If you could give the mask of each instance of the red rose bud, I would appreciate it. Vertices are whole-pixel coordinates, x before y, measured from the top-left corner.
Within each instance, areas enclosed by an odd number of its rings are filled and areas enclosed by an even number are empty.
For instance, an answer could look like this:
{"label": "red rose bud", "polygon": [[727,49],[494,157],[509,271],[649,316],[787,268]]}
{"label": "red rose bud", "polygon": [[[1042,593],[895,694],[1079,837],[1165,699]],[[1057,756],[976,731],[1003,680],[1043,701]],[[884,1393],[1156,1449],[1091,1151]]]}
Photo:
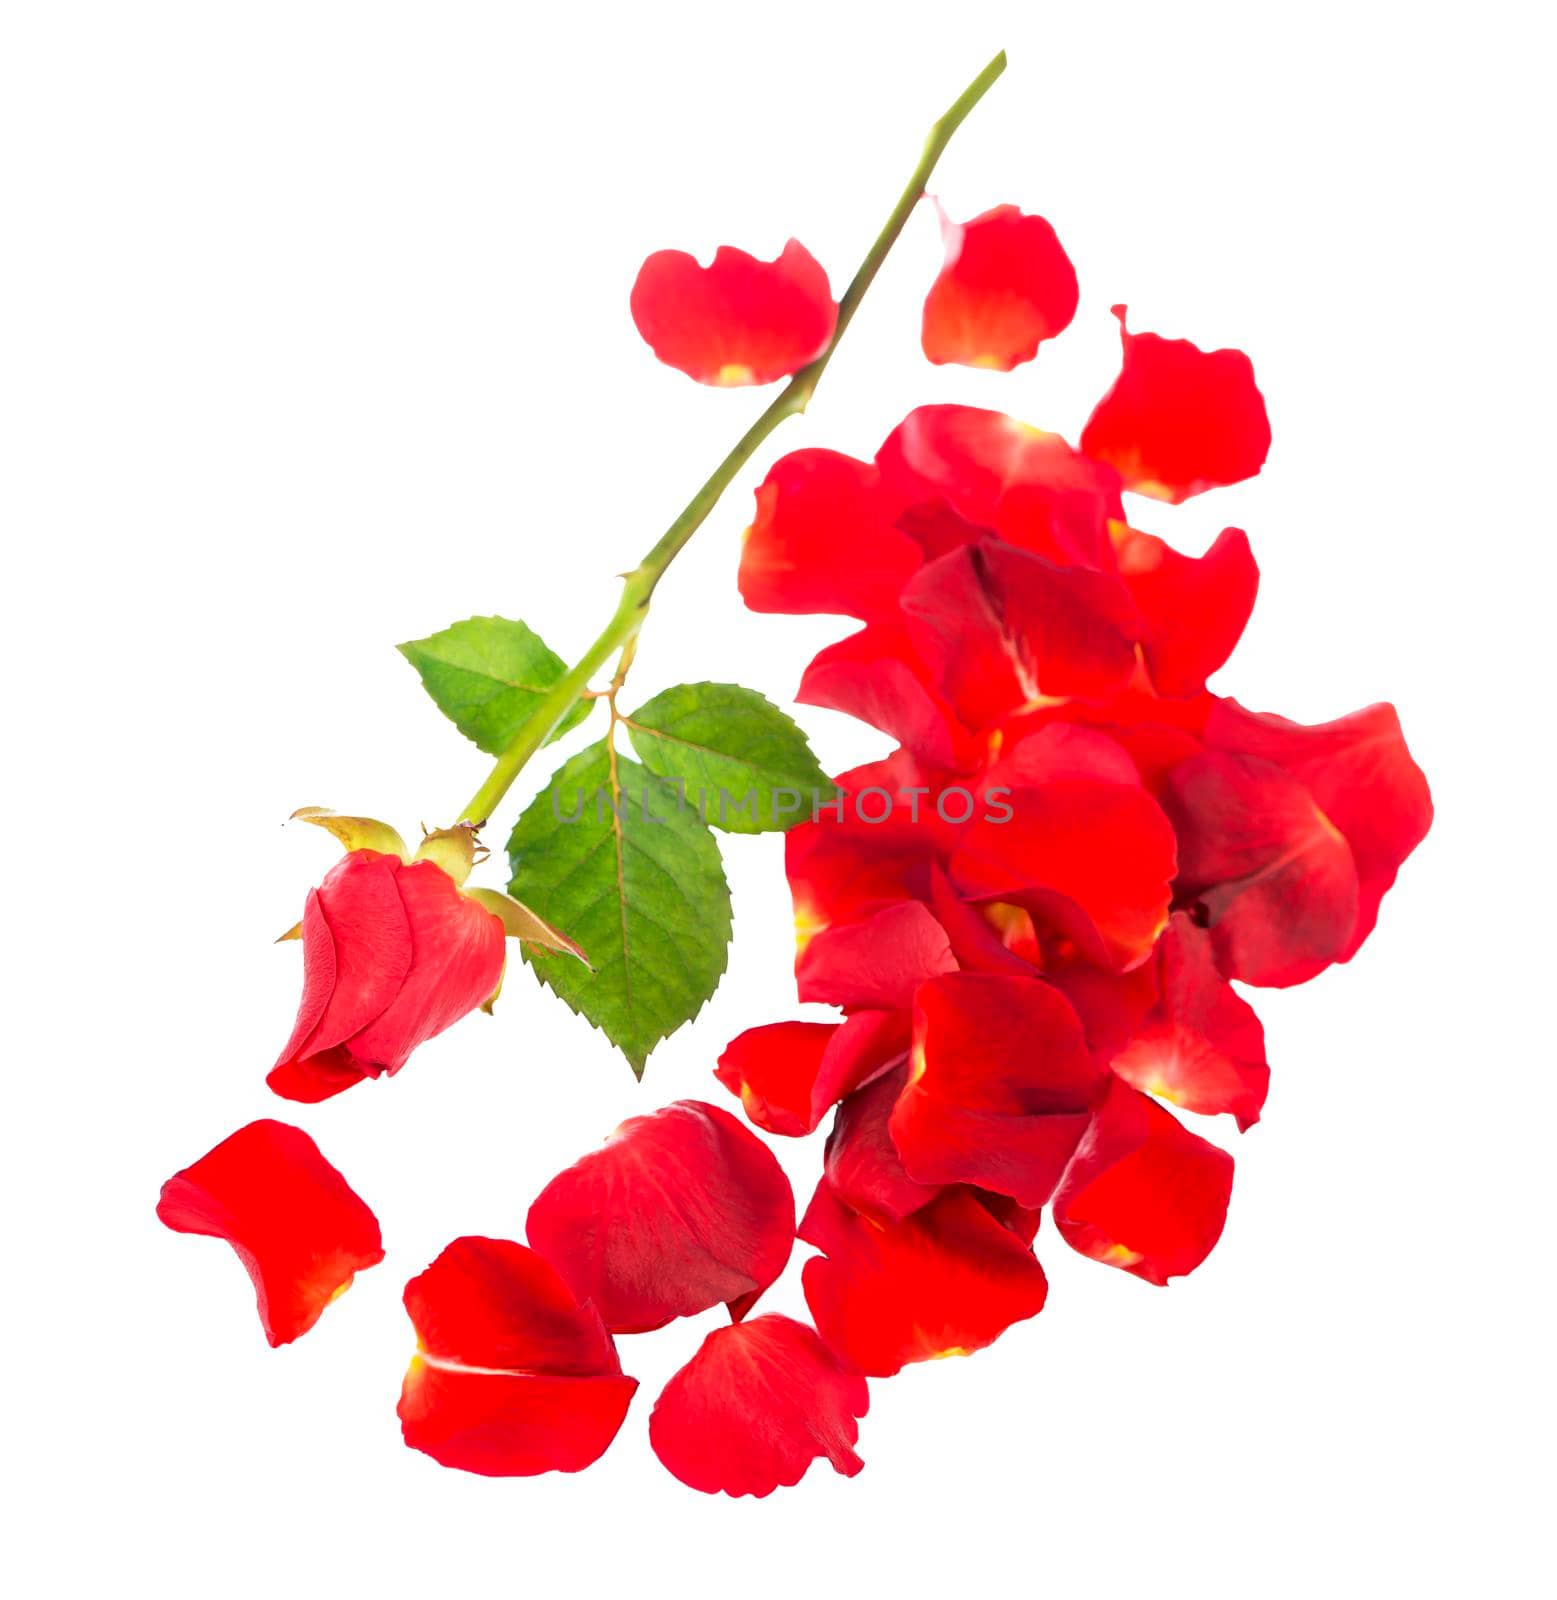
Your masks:
{"label": "red rose bud", "polygon": [[476,853],[470,828],[443,829],[426,837],[413,860],[396,830],[382,823],[306,807],[297,817],[326,828],[346,845],[348,854],[308,896],[299,931],[304,945],[304,989],[294,1029],[266,1082],[281,1097],[304,1102],[322,1101],[369,1077],[394,1075],[417,1047],[481,1005],[490,1005],[502,980],[508,934],[583,958],[578,947],[499,890],[461,888]]}
{"label": "red rose bud", "polygon": [[663,1465],[680,1481],[701,1492],[764,1497],[777,1487],[797,1484],[814,1459],[827,1458],[838,1473],[852,1477],[864,1466],[855,1449],[859,1419],[869,1409],[866,1379],[847,1369],[809,1326],[784,1316],[769,1314],[712,1331],[694,1356],[668,1383],[651,1413],[650,1444]]}
{"label": "red rose bud", "polygon": [[960,225],[941,214],[946,260],[924,304],[921,345],[929,361],[1008,371],[1034,357],[1040,343],[1064,331],[1077,309],[1079,293],[1075,271],[1050,224],[1040,216],[1024,214],[1014,205],[1000,205]]}
{"label": "red rose bud", "polygon": [[639,332],[660,360],[700,382],[718,386],[763,385],[791,375],[823,352],[832,338],[838,311],[824,270],[803,246],[792,239],[773,262],[763,262],[736,248],[721,245],[707,268],[686,252],[667,250],[650,255],[641,267],[631,293],[631,313]]}
{"label": "red rose bud", "polygon": [[782,1272],[794,1245],[794,1197],[784,1173],[767,1147],[730,1114],[702,1102],[681,1101],[623,1123],[605,1144],[554,1178],[531,1205],[526,1224],[527,1239],[554,1265],[579,1298],[593,1304],[613,1333],[644,1332],[725,1302],[738,1319]]}
{"label": "red rose bud", "polygon": [[593,1307],[579,1305],[557,1272],[532,1250],[510,1241],[465,1236],[452,1242],[426,1270],[407,1284],[403,1299],[419,1340],[397,1405],[405,1443],[446,1466],[489,1476],[528,1476],[547,1471],[576,1472],[598,1460],[618,1432],[638,1383],[622,1373],[614,1344]]}
{"label": "red rose bud", "polygon": [[237,1254],[255,1286],[259,1320],[272,1347],[291,1342],[313,1327],[325,1308],[349,1288],[356,1273],[383,1260],[379,1227],[374,1215],[302,1130],[273,1120],[261,1120],[245,1126],[164,1184],[157,1208],[158,1218],[173,1231],[225,1239]]}

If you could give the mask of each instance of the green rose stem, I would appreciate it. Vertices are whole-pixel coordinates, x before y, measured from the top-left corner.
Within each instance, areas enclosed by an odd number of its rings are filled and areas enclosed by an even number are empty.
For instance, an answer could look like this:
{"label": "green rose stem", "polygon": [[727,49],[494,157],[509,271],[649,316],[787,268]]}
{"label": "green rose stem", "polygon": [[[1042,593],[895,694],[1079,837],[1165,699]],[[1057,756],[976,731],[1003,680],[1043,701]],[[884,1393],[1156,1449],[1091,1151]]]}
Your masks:
{"label": "green rose stem", "polygon": [[735,476],[782,421],[805,410],[844,333],[919,199],[942,153],[959,126],[1005,69],[1006,58],[1003,50],[992,59],[933,126],[919,162],[887,220],[842,297],[834,334],[822,354],[795,374],[695,494],[690,502],[634,570],[625,575],[623,591],[609,623],[581,658],[549,690],[498,757],[488,777],[460,813],[463,820],[474,827],[483,826],[530,758],[543,746],[611,656],[631,645],[639,633],[658,583],[673,560],[705,520]]}

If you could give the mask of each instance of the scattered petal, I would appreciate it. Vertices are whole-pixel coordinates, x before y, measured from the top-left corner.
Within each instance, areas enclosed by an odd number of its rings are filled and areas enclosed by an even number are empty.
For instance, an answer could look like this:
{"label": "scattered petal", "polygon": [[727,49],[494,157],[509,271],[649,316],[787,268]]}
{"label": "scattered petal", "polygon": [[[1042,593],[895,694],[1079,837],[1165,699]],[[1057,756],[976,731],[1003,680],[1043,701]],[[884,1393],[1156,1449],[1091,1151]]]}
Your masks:
{"label": "scattered petal", "polygon": [[908,1005],[920,981],[957,967],[946,933],[927,907],[916,901],[904,901],[861,922],[826,928],[811,939],[795,963],[799,999],[850,1008],[900,1009]]}
{"label": "scattered petal", "polygon": [[829,1108],[905,1055],[908,1044],[907,1019],[899,1012],[861,1011],[840,1024],[799,1021],[781,1022],[748,1029],[731,1041],[720,1058],[715,1076],[740,1099],[750,1121],[776,1135],[801,1136],[814,1131]]}
{"label": "scattered petal", "polygon": [[1079,944],[1091,959],[1120,971],[1145,963],[1169,915],[1169,885],[1175,870],[1175,833],[1155,800],[1142,787],[1083,780],[1064,780],[1012,793],[1010,821],[976,821],[951,861],[950,877],[970,899],[1016,903]]}
{"label": "scattered petal", "polygon": [[1112,308],[1122,328],[1123,360],[1121,373],[1094,411],[1083,432],[1080,446],[1087,455],[1115,467],[1129,490],[1174,503],[1211,488],[1235,483],[1259,473],[1268,453],[1272,434],[1249,357],[1234,348],[1205,352],[1188,341],[1128,332],[1123,305]]}
{"label": "scattered petal", "polygon": [[915,408],[883,444],[876,457],[883,490],[894,509],[896,525],[920,541],[928,560],[995,531],[1011,543],[1064,564],[1111,569],[1110,522],[1123,519],[1119,476],[1111,467],[1073,451],[1064,439],[1002,413],[963,406],[939,405]]}
{"label": "scattered petal", "polygon": [[875,466],[829,450],[804,448],[777,460],[756,492],[757,512],[743,542],[738,579],[741,594],[748,608],[760,612],[843,614],[866,620],[893,613],[901,587],[924,560],[918,544],[891,524],[879,489],[879,471]]}
{"label": "scattered petal", "polygon": [[929,564],[906,586],[901,599],[917,654],[963,725],[977,729],[1068,696],[1106,697],[1125,687],[1135,668],[1135,639],[1141,628],[1128,590],[1113,575],[1060,565],[994,540],[961,547]]}
{"label": "scattered petal", "polygon": [[1046,1203],[1087,1126],[1107,1076],[1093,1063],[1078,1015],[1059,991],[1036,978],[955,972],[920,985],[914,1000],[914,1040],[909,1077],[890,1119],[890,1135],[909,1177],[924,1185],[966,1183],[1009,1196],[1025,1207]]}
{"label": "scattered petal", "polygon": [[418,1351],[407,1371],[398,1408],[405,1442],[446,1466],[489,1476],[527,1476],[552,1470],[575,1473],[598,1459],[618,1432],[638,1383],[622,1374],[613,1342],[593,1307],[579,1305],[557,1272],[531,1249],[509,1241],[464,1236],[452,1242],[405,1290],[405,1306],[418,1335]]}
{"label": "scattered petal", "polygon": [[1125,528],[1116,545],[1120,572],[1143,619],[1143,652],[1157,690],[1165,696],[1188,696],[1204,689],[1206,677],[1226,663],[1242,634],[1254,606],[1259,576],[1245,533],[1236,528],[1224,529],[1207,553],[1199,558],[1186,557],[1151,535]]}
{"label": "scattered petal", "polygon": [[1000,205],[959,226],[942,216],[947,258],[924,304],[921,344],[929,361],[1006,371],[1034,358],[1040,343],[1061,333],[1072,320],[1079,300],[1075,271],[1048,221],[1037,215],[1025,215],[1014,205]]}
{"label": "scattered petal", "polygon": [[810,1327],[784,1316],[768,1314],[710,1332],[692,1359],[668,1383],[650,1415],[649,1437],[656,1456],[677,1479],[700,1492],[764,1497],[777,1487],[796,1485],[814,1459],[827,1458],[838,1473],[853,1477],[864,1465],[855,1450],[859,1419],[869,1409],[866,1379],[846,1369]]}
{"label": "scattered petal", "polygon": [[1220,969],[1229,977],[1260,986],[1288,986],[1310,979],[1348,950],[1357,923],[1359,896],[1357,871],[1349,843],[1300,782],[1273,762],[1209,750],[1176,766],[1166,780],[1162,799],[1179,841],[1178,897],[1198,904],[1198,915],[1211,930]]}
{"label": "scattered petal", "polygon": [[845,1206],[823,1178],[801,1224],[800,1237],[825,1253],[805,1264],[802,1286],[818,1331],[831,1348],[866,1376],[892,1376],[907,1363],[972,1352],[990,1345],[1008,1327],[1041,1311],[1048,1289],[1041,1267],[1018,1235],[996,1218],[969,1189],[951,1188],[898,1223],[884,1227]]}
{"label": "scattered petal", "polygon": [[906,1172],[890,1130],[890,1118],[909,1077],[907,1061],[855,1092],[839,1105],[825,1148],[825,1174],[834,1194],[854,1211],[881,1224],[895,1223],[934,1199],[939,1191],[936,1186],[914,1181]]}
{"label": "scattered petal", "polygon": [[1159,994],[1157,1002],[1129,1043],[1112,1058],[1112,1071],[1134,1087],[1190,1111],[1206,1114],[1232,1113],[1243,1130],[1257,1121],[1270,1084],[1262,1027],[1252,1007],[1241,998],[1217,969],[1211,934],[1195,926],[1188,914],[1175,912],[1159,944],[1155,960]]}
{"label": "scattered petal", "polygon": [[1348,841],[1359,878],[1358,913],[1354,928],[1336,960],[1348,961],[1375,926],[1382,897],[1394,882],[1400,866],[1428,832],[1434,812],[1426,779],[1408,751],[1394,706],[1380,703],[1325,724],[1305,726],[1271,714],[1249,712],[1235,701],[1218,701],[1207,720],[1206,737],[1209,746],[1274,762],[1302,783],[1321,810]]}
{"label": "scattered petal", "polygon": [[876,622],[818,652],[806,669],[796,695],[797,702],[848,714],[891,735],[916,759],[934,768],[956,768],[971,742],[949,703],[934,685],[932,673],[919,656],[907,629],[899,622]]}
{"label": "scattered petal", "polygon": [[1232,1185],[1233,1161],[1227,1153],[1184,1129],[1172,1115],[1147,1096],[1116,1081],[1055,1196],[1052,1211],[1061,1236],[1082,1254],[1132,1273],[1156,1285],[1191,1271],[1206,1258],[1222,1233]]}
{"label": "scattered petal", "polygon": [[605,1143],[552,1180],[530,1208],[525,1229],[532,1245],[552,1263],[579,1299],[592,1302],[612,1332],[643,1332],[726,1302],[739,1317],[781,1273],[793,1247],[795,1214],[792,1190],[771,1151],[733,1116],[704,1102],[678,1101],[650,1115],[627,1119]]}
{"label": "scattered petal", "polygon": [[670,250],[650,254],[640,269],[631,294],[631,312],[639,332],[660,360],[702,383],[719,386],[766,384],[793,374],[823,352],[832,338],[838,312],[824,270],[803,246],[792,238],[774,261],[765,263],[738,249],[722,245],[707,268],[686,252]]}
{"label": "scattered petal", "polygon": [[356,1273],[383,1260],[379,1227],[374,1215],[303,1130],[267,1118],[246,1125],[163,1185],[157,1217],[173,1231],[222,1238],[233,1247],[255,1286],[260,1321],[271,1347],[288,1343],[310,1330],[325,1308],[349,1288]]}

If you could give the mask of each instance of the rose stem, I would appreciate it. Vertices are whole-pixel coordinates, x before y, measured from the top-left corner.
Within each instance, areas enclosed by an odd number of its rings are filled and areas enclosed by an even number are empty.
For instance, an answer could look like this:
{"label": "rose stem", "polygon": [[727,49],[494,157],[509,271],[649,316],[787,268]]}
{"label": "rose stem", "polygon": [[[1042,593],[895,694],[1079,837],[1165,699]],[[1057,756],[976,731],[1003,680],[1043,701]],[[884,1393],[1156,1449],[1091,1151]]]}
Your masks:
{"label": "rose stem", "polygon": [[530,758],[543,746],[611,656],[637,637],[656,587],[673,560],[705,520],[733,479],[782,420],[803,413],[858,307],[920,198],[938,161],[956,130],[1007,66],[1004,50],[992,59],[933,126],[916,168],[841,299],[834,333],[823,353],[795,374],[732,449],[635,569],[625,575],[622,593],[610,621],[588,650],[546,693],[497,758],[490,774],[460,813],[463,820],[476,827],[483,826]]}

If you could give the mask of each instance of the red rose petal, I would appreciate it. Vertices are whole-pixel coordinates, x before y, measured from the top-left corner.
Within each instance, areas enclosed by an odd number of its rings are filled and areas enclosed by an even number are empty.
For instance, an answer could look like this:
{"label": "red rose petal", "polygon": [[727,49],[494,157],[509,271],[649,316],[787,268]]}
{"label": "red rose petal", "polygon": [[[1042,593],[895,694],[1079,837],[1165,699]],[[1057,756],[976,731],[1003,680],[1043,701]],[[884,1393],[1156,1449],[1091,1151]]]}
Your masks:
{"label": "red rose petal", "polygon": [[801,1136],[815,1130],[828,1108],[905,1055],[908,1043],[908,1023],[900,1012],[861,1011],[840,1024],[793,1021],[765,1025],[746,1030],[729,1044],[719,1060],[715,1076],[740,1099],[749,1119],[757,1126],[777,1135]]}
{"label": "red rose petal", "polygon": [[490,1476],[525,1476],[551,1470],[575,1472],[597,1460],[616,1435],[638,1383],[622,1375],[613,1342],[593,1306],[580,1306],[557,1272],[532,1250],[511,1241],[466,1237],[454,1240],[426,1270],[407,1284],[404,1301],[418,1336],[418,1351],[407,1371],[398,1410],[405,1442],[446,1466]]}
{"label": "red rose petal", "polygon": [[649,1424],[650,1443],[661,1462],[680,1481],[701,1492],[764,1497],[777,1487],[797,1484],[814,1459],[827,1458],[838,1473],[853,1477],[864,1465],[855,1450],[857,1422],[869,1409],[866,1379],[846,1369],[810,1327],[786,1317],[768,1313],[740,1324],[717,1328],[707,1336],[693,1358],[672,1377],[656,1403]]}
{"label": "red rose petal", "polygon": [[897,525],[915,536],[930,559],[995,530],[1007,541],[1062,563],[1109,569],[1113,561],[1108,525],[1123,518],[1119,478],[1112,468],[1074,452],[1064,439],[999,412],[952,405],[918,407],[895,429],[877,453],[883,492],[894,507]]}
{"label": "red rose petal", "polygon": [[1024,955],[1008,947],[984,910],[964,900],[944,872],[937,866],[932,872],[930,904],[936,918],[945,930],[958,966],[963,970],[1032,976],[1035,966]]}
{"label": "red rose petal", "polygon": [[1039,344],[1065,330],[1074,316],[1078,301],[1077,276],[1052,227],[1043,217],[1023,214],[1016,206],[1002,204],[959,226],[942,217],[947,258],[925,302],[921,342],[927,359],[936,364],[953,363],[1005,371],[1034,358]]}
{"label": "red rose petal", "polygon": [[989,1345],[1012,1324],[1040,1312],[1048,1289],[1041,1267],[1021,1239],[990,1212],[969,1189],[951,1188],[895,1225],[884,1227],[856,1213],[836,1196],[825,1179],[820,1183],[800,1227],[800,1237],[825,1253],[805,1264],[802,1286],[817,1329],[832,1348],[859,1371],[871,1376],[892,1376],[908,1363],[975,1351]]}
{"label": "red rose petal", "polygon": [[940,826],[928,797],[930,780],[903,750],[888,758],[839,775],[837,785],[852,798],[878,788],[886,793],[865,796],[866,814],[873,819],[892,808],[882,821],[863,822],[853,798],[816,810],[816,820],[798,823],[784,835],[785,868],[794,904],[798,951],[802,953],[811,938],[833,924],[857,921],[908,899],[918,898],[937,854],[953,834]]}
{"label": "red rose petal", "polygon": [[1434,812],[1427,781],[1408,752],[1395,708],[1387,704],[1375,705],[1325,724],[1305,726],[1271,714],[1249,712],[1235,701],[1217,702],[1205,727],[1209,746],[1274,762],[1296,777],[1349,844],[1359,879],[1358,913],[1354,930],[1336,959],[1348,961],[1375,926],[1381,900],[1395,880],[1400,866],[1429,830]]}
{"label": "red rose petal", "polygon": [[1299,781],[1271,762],[1209,750],[1178,765],[1167,777],[1162,798],[1179,840],[1179,896],[1197,898],[1212,935],[1220,967],[1226,975],[1258,986],[1286,986],[1306,981],[1341,956],[1350,944],[1358,915],[1358,876],[1349,844]]}
{"label": "red rose petal", "polygon": [[881,500],[877,467],[825,449],[804,449],[784,456],[772,466],[756,493],[757,513],[743,541],[738,582],[746,606],[760,612],[845,614],[866,620],[893,612],[901,586],[924,561],[919,545],[891,525]]}
{"label": "red rose petal", "polygon": [[1244,532],[1228,527],[1202,558],[1187,558],[1153,536],[1127,528],[1116,546],[1120,571],[1146,626],[1142,647],[1157,691],[1168,696],[1189,696],[1203,689],[1207,677],[1226,663],[1243,632],[1253,608],[1260,576]]}
{"label": "red rose petal", "polygon": [[1187,341],[1127,331],[1124,306],[1115,306],[1123,343],[1122,372],[1094,411],[1083,432],[1080,446],[1087,455],[1115,467],[1130,490],[1174,503],[1215,486],[1232,484],[1255,475],[1264,463],[1272,437],[1265,407],[1248,356],[1234,348],[1206,352]]}
{"label": "red rose petal", "polygon": [[854,1093],[840,1103],[825,1148],[825,1173],[834,1193],[851,1209],[882,1223],[896,1222],[935,1198],[938,1188],[913,1181],[905,1170],[890,1131],[889,1120],[908,1079],[907,1061]]}
{"label": "red rose petal", "polygon": [[949,703],[937,690],[904,625],[881,620],[818,652],[806,669],[795,697],[799,703],[842,712],[890,734],[915,758],[937,769],[956,768],[970,741]]}
{"label": "red rose petal", "polygon": [[291,1342],[310,1329],[326,1307],[349,1287],[356,1273],[383,1260],[379,1227],[374,1215],[302,1130],[267,1118],[243,1127],[163,1185],[157,1217],[173,1231],[225,1239],[238,1255],[255,1286],[260,1322],[272,1347]]}
{"label": "red rose petal", "polygon": [[1206,1258],[1222,1233],[1232,1184],[1233,1160],[1227,1153],[1184,1129],[1169,1112],[1122,1082],[1115,1082],[1053,1200],[1053,1214],[1060,1233],[1078,1252],[1162,1286],[1170,1277],[1188,1274]]}
{"label": "red rose petal", "polygon": [[1100,729],[1066,722],[1054,722],[1003,744],[1001,756],[986,770],[986,784],[1010,789],[1039,787],[1059,780],[1082,779],[1129,785],[1139,784],[1140,776],[1133,757],[1116,736]]}
{"label": "red rose petal", "polygon": [[592,1302],[612,1332],[644,1332],[724,1302],[739,1316],[775,1280],[788,1260],[794,1239],[794,1199],[788,1181],[769,1149],[730,1114],[701,1102],[680,1100],[650,1115],[627,1119],[605,1144],[553,1179],[530,1207],[525,1230],[530,1241],[555,1267],[579,1299]]}
{"label": "red rose petal", "polygon": [[826,928],[811,939],[795,963],[799,1000],[852,1008],[895,1009],[907,1007],[919,982],[957,967],[947,935],[928,908],[915,900],[890,907],[861,922]]}
{"label": "red rose petal", "polygon": [[1046,1203],[1088,1124],[1093,1104],[1107,1078],[1091,1059],[1079,1018],[1063,995],[1039,979],[956,972],[920,985],[914,1000],[914,1042],[908,1079],[890,1118],[890,1133],[908,1175],[921,1184],[969,1183],[1008,1196],[1027,1208]]}
{"label": "red rose petal", "polygon": [[1145,962],[1168,916],[1170,882],[1175,870],[1175,833],[1157,803],[1142,787],[1069,779],[1011,794],[1011,820],[975,822],[951,861],[950,876],[964,894],[978,900],[1016,902],[1078,942],[1092,959],[1122,971]]}
{"label": "red rose petal", "polygon": [[1217,969],[1211,934],[1196,927],[1185,913],[1174,913],[1155,956],[1160,998],[1134,1037],[1112,1060],[1113,1071],[1134,1087],[1188,1110],[1205,1114],[1232,1113],[1243,1130],[1257,1121],[1270,1084],[1262,1027],[1252,1007],[1241,998]]}
{"label": "red rose petal", "polygon": [[1060,565],[994,540],[963,546],[927,565],[905,588],[901,601],[918,655],[963,724],[975,729],[1041,705],[1051,698],[1074,696],[1106,697],[1124,687],[1135,669],[1134,641],[1141,628],[1127,589],[1112,575]]}
{"label": "red rose petal", "polygon": [[1155,960],[1120,974],[1074,956],[1069,959],[1050,958],[1044,962],[1043,976],[1067,999],[1080,1018],[1089,1048],[1102,1065],[1108,1062],[1138,1034],[1158,998],[1157,966]]}
{"label": "red rose petal", "polygon": [[823,352],[832,336],[838,314],[825,271],[802,245],[791,238],[777,259],[765,263],[738,249],[722,245],[707,268],[686,252],[670,250],[650,254],[640,269],[631,294],[631,312],[638,330],[660,360],[702,383],[721,386],[764,384],[789,376]]}

